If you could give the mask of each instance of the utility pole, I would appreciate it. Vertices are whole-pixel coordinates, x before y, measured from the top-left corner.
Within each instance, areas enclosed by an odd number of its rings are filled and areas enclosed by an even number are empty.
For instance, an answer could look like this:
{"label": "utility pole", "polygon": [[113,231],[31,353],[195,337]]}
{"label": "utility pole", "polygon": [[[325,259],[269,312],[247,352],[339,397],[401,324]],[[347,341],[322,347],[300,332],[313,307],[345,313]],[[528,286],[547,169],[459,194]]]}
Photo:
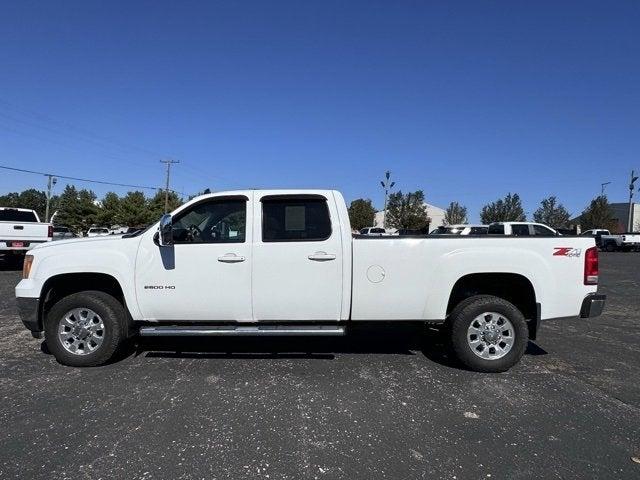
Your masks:
{"label": "utility pole", "polygon": [[49,214],[50,208],[51,192],[52,188],[57,182],[57,178],[50,174],[44,174],[48,177],[47,188],[46,202],[45,217],[45,222],[49,222]]}
{"label": "utility pole", "polygon": [[390,181],[391,173],[390,171],[386,171],[385,176],[385,180],[380,182],[382,187],[385,192],[384,204],[383,217],[383,228],[387,229],[386,228],[386,215],[388,195],[389,191],[395,186],[395,182]]}
{"label": "utility pole", "polygon": [[169,191],[170,173],[170,169],[172,164],[174,164],[181,163],[177,160],[167,159],[165,160],[160,160],[161,163],[165,163],[166,165],[166,177],[165,198],[165,202],[164,213],[167,213],[168,209],[168,195]]}
{"label": "utility pole", "polygon": [[601,196],[604,195],[605,189],[605,187],[611,183],[610,181],[608,182],[601,183]]}
{"label": "utility pole", "polygon": [[638,176],[634,176],[634,169],[631,172],[629,188],[629,207],[628,216],[627,231],[632,233],[633,229],[633,202],[632,200],[633,196],[634,184],[637,179],[638,181]]}

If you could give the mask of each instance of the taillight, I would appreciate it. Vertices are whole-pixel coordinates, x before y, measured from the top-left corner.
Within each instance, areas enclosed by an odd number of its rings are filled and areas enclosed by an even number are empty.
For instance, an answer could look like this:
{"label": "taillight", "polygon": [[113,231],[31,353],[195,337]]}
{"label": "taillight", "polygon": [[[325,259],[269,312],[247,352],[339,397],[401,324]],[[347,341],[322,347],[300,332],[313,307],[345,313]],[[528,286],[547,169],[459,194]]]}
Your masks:
{"label": "taillight", "polygon": [[48,227],[48,237],[51,238],[53,237],[53,227],[54,226],[50,225]]}
{"label": "taillight", "polygon": [[598,251],[597,247],[591,247],[586,250],[585,254],[584,273],[584,285],[597,285],[598,283],[599,266],[598,265]]}

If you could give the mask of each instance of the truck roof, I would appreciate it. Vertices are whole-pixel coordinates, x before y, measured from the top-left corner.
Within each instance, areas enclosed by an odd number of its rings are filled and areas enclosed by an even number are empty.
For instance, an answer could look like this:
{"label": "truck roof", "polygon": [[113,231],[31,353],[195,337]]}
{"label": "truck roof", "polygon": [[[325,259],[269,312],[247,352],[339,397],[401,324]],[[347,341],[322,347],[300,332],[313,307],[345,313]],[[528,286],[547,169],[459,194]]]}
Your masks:
{"label": "truck roof", "polygon": [[1,207],[0,205],[0,210],[10,210],[26,212],[31,212],[35,213],[35,210],[31,209],[22,208],[14,207]]}

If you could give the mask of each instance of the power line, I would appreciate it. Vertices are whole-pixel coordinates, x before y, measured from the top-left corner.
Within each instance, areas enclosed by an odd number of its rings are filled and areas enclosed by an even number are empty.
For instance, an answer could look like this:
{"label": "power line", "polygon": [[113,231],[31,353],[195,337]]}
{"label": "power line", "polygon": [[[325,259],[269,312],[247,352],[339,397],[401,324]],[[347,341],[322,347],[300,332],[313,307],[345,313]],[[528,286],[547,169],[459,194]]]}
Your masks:
{"label": "power line", "polygon": [[[97,144],[96,140],[103,144],[108,143],[122,150],[136,151],[152,157],[162,157],[160,153],[130,143],[126,143],[107,136],[98,134],[86,128],[79,127],[71,123],[64,120],[57,119],[41,112],[19,106],[0,97],[0,104],[5,106],[17,113],[32,118],[29,120],[17,120],[23,123],[30,124],[35,127],[52,131],[56,128],[58,134],[69,134],[70,131],[72,135],[83,137],[85,141],[91,141]],[[43,127],[42,123],[51,125]],[[6,113],[1,115],[9,117]],[[64,128],[68,131],[64,133]],[[34,121],[42,124],[33,123]]]}
{"label": "power line", "polygon": [[[106,181],[74,177],[61,175],[42,172],[0,165],[0,169],[15,171],[25,173],[35,174],[47,176],[54,176],[58,178],[83,182],[115,186],[134,188],[158,191],[159,190],[163,190],[162,187],[157,187],[140,185],[119,183]],[[177,194],[180,193],[174,190],[168,189],[168,190]]]}

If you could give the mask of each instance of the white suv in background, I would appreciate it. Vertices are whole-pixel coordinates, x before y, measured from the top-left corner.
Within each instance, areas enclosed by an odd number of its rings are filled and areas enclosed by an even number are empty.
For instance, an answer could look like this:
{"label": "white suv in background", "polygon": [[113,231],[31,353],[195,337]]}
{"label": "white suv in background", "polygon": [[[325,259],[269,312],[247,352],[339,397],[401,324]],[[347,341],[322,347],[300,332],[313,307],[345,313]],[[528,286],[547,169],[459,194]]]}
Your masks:
{"label": "white suv in background", "polygon": [[531,222],[497,222],[489,224],[488,234],[493,234],[517,236],[556,236],[560,235],[557,231],[543,224]]}
{"label": "white suv in background", "polygon": [[110,234],[110,230],[108,228],[100,227],[91,227],[87,232],[87,237],[90,237],[105,236]]}
{"label": "white suv in background", "polygon": [[440,226],[434,230],[429,234],[434,235],[441,234],[456,235],[469,235],[488,234],[488,225],[455,224],[453,225]]}
{"label": "white suv in background", "polygon": [[361,229],[359,233],[362,235],[376,236],[380,236],[387,235],[387,233],[385,229],[380,227],[369,227]]}

